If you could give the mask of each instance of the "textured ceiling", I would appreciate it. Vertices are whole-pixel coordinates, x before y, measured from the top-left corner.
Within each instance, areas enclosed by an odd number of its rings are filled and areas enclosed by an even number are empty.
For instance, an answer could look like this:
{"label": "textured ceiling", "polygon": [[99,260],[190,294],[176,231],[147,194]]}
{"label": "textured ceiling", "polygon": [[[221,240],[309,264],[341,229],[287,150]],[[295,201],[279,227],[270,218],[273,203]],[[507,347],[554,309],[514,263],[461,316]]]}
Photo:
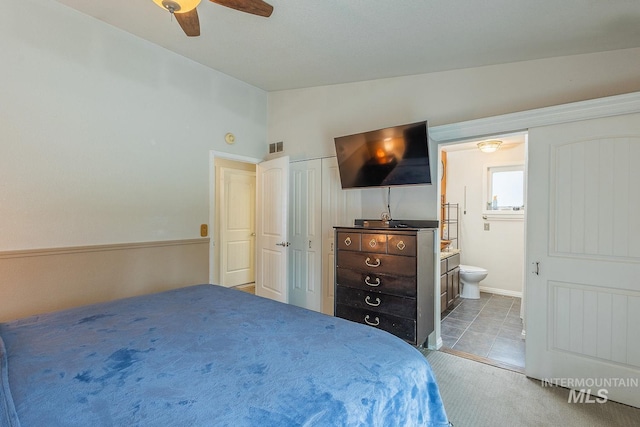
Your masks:
{"label": "textured ceiling", "polygon": [[262,18],[235,11],[204,0],[198,7],[202,35],[197,38],[186,38],[175,20],[150,0],[56,0],[59,2],[226,74],[268,91],[325,85],[417,74],[576,54],[640,47],[640,0],[401,0],[266,0],[275,7],[271,18]]}

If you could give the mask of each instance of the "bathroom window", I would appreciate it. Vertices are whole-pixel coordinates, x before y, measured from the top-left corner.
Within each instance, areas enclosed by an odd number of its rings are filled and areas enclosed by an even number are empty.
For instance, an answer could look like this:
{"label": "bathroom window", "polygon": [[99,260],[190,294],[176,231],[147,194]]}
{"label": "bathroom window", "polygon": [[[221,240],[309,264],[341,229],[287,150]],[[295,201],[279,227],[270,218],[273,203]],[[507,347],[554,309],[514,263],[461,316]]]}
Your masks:
{"label": "bathroom window", "polygon": [[524,209],[524,164],[506,165],[488,166],[486,169],[486,192],[485,205],[482,209],[488,213],[505,213],[522,214]]}

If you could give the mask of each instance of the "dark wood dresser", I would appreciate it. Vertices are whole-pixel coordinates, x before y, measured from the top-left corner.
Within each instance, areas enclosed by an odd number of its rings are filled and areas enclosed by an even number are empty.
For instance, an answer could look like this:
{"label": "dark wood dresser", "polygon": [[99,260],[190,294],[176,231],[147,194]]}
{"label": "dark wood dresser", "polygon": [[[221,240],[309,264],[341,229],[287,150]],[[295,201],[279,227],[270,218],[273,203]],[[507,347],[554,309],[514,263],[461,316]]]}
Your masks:
{"label": "dark wood dresser", "polygon": [[434,243],[435,229],[414,229],[347,227],[335,227],[335,238],[337,249],[335,279],[335,316],[376,327],[391,333],[415,345],[423,345],[434,328]]}

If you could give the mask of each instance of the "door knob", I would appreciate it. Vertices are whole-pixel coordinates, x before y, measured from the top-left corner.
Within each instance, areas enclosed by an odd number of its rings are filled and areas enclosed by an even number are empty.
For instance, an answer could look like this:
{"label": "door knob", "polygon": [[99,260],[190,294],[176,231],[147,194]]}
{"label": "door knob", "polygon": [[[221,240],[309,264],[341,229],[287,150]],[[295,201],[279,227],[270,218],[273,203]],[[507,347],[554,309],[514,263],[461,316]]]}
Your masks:
{"label": "door knob", "polygon": [[290,243],[288,242],[279,242],[281,243],[276,243],[277,246],[288,247],[290,246]]}

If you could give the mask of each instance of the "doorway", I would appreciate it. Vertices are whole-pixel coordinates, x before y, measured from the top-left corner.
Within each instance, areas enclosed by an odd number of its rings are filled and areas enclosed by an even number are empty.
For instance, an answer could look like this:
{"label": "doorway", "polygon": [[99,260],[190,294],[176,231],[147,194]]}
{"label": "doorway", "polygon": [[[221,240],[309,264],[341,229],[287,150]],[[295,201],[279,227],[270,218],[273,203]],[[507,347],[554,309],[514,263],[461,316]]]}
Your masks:
{"label": "doorway", "polygon": [[256,184],[255,165],[243,163],[232,164],[228,161],[219,159],[216,163],[217,174],[216,196],[218,200],[219,213],[216,227],[219,231],[217,246],[220,250],[219,284],[226,287],[233,287],[241,285],[247,285],[255,282],[255,242],[256,238],[255,225],[255,190]]}
{"label": "doorway", "polygon": [[[466,357],[519,371],[524,371],[525,353],[522,300],[524,292],[525,240],[526,161],[527,133],[520,132],[452,143],[440,146],[442,174],[440,193],[442,202],[441,221],[443,225],[441,236],[443,248],[441,254],[442,283],[457,280],[463,270],[478,267],[489,272],[479,285],[480,299],[456,298],[442,298],[441,303],[441,336],[444,350]],[[493,153],[480,152],[478,143],[488,140],[502,141],[499,148]]]}
{"label": "doorway", "polygon": [[[269,160],[262,160],[211,151],[210,156],[210,210],[209,221],[213,229],[211,241],[209,265],[209,278],[211,283],[219,284],[222,272],[223,253],[228,249],[221,246],[220,233],[220,219],[226,207],[223,200],[218,197],[224,190],[218,188],[223,180],[217,176],[222,169],[255,168],[255,204],[250,213],[253,218],[253,232],[250,225],[242,227],[245,234],[253,234],[254,248],[253,253],[246,254],[245,258],[252,261],[242,263],[243,269],[252,269],[255,273],[255,284],[253,288],[256,295],[273,299],[283,302],[288,302],[286,249],[289,245],[287,241],[289,156],[280,157]],[[216,168],[216,161],[221,166]]]}
{"label": "doorway", "polygon": [[228,287],[244,286],[249,288],[255,281],[255,186],[256,182],[255,169],[260,160],[239,156],[235,156],[225,153],[211,152],[210,159],[210,221],[212,234],[211,238],[209,280],[212,283]]}

